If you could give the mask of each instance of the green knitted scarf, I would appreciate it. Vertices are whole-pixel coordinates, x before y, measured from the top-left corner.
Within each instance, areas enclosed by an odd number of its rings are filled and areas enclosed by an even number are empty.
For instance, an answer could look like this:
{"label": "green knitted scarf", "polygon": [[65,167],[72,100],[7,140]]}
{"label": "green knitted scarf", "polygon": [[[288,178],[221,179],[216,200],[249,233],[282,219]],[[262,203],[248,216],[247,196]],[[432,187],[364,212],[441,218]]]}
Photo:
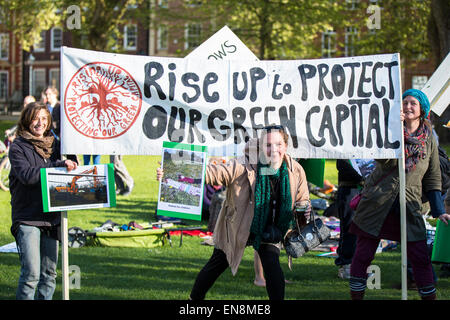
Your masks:
{"label": "green knitted scarf", "polygon": [[[257,251],[261,243],[261,237],[268,220],[269,216],[271,216],[270,209],[271,192],[270,191],[271,186],[270,184],[268,172],[271,168],[266,165],[258,164],[255,191],[255,202],[254,215],[250,231],[256,236],[253,242],[253,246]],[[284,161],[282,165],[273,175],[274,178],[279,178],[279,189],[280,197],[278,205],[279,207],[279,216],[276,225],[283,235],[286,233],[293,219],[291,193],[287,167]]]}

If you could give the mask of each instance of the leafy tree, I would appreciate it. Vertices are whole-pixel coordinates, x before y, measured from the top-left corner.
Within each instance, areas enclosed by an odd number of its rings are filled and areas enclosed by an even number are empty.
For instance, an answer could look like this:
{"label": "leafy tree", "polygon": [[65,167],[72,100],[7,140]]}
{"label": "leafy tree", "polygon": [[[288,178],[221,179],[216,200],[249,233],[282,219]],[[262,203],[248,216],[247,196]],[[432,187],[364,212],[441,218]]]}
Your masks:
{"label": "leafy tree", "polygon": [[[291,59],[318,56],[320,48],[315,44],[317,36],[320,32],[330,29],[334,23],[338,23],[343,19],[339,13],[342,6],[340,2],[325,0],[308,0],[304,1],[282,0],[204,0],[198,10],[204,12],[204,17],[210,15],[210,19],[216,26],[228,25],[253,52],[261,59]],[[197,4],[201,1],[193,1]]]}
{"label": "leafy tree", "polygon": [[24,50],[29,51],[32,45],[40,40],[40,35],[41,31],[48,30],[53,26],[60,23],[61,17],[57,12],[59,1],[51,1],[47,0],[43,1],[33,0],[0,0],[0,20],[4,28],[12,32],[16,37]]}
{"label": "leafy tree", "polygon": [[[148,0],[78,0],[76,4],[80,9],[80,28],[70,29],[72,36],[74,46],[86,49],[96,50],[100,51],[119,52],[123,46],[116,45],[122,40],[123,34],[121,28],[128,23],[133,22],[140,22],[148,26],[149,2]],[[66,8],[73,4],[73,0],[61,0]],[[65,12],[65,19],[70,18],[70,13]]]}
{"label": "leafy tree", "polygon": [[[243,41],[246,45],[262,59],[312,58],[321,56],[321,33],[327,30],[334,30],[337,34],[336,40],[337,44],[335,56],[342,56],[345,52],[345,30],[351,27],[357,31],[352,41],[354,55],[358,55],[399,52],[406,61],[419,60],[429,57],[431,48],[427,35],[428,20],[431,16],[431,3],[434,3],[434,15],[440,14],[442,18],[434,20],[443,25],[448,14],[448,0],[379,0],[374,8],[371,1],[320,0],[316,1],[268,0],[255,1],[251,0],[193,0],[184,2],[202,3],[198,10],[203,12],[218,28],[226,23]],[[448,32],[439,32],[440,38],[448,42]]]}
{"label": "leafy tree", "polygon": [[444,59],[450,51],[450,2],[447,0],[431,0],[431,13],[429,26],[428,33],[433,53],[437,61],[440,62],[444,60]]}
{"label": "leafy tree", "polygon": [[409,61],[414,60],[420,60],[428,57],[430,51],[430,47],[427,36],[427,27],[431,9],[430,4],[430,0],[382,0],[375,6],[368,2],[361,2],[357,10],[350,11],[351,16],[346,21],[345,26],[356,26],[358,29],[358,35],[355,41],[355,48],[358,55],[400,52],[401,57]]}

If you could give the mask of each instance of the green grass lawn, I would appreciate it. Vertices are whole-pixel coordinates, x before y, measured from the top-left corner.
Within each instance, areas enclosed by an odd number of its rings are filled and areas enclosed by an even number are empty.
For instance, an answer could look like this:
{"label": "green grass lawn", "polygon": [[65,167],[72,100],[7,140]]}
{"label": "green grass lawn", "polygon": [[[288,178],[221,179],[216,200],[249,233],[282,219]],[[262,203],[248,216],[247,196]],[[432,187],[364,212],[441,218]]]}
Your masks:
{"label": "green grass lawn", "polygon": [[[173,244],[151,249],[139,248],[114,248],[89,246],[77,249],[69,248],[69,264],[79,266],[81,273],[80,289],[71,289],[69,298],[75,300],[82,299],[187,299],[197,274],[209,258],[213,250],[211,246],[201,245],[202,239],[195,237],[183,236],[183,246],[179,246],[180,238],[173,236],[172,240]],[[71,211],[68,215],[69,227],[76,226],[89,230],[100,225],[109,219],[119,223],[154,221],[158,186],[155,178],[159,157],[155,156],[125,156],[124,161],[135,182],[135,188],[129,197],[117,196],[117,208]],[[347,282],[337,277],[337,269],[332,258],[317,258],[317,252],[311,252],[298,259],[294,259],[292,271],[288,269],[286,253],[282,251],[281,262],[286,278],[293,281],[286,286],[286,299],[307,300],[328,300],[349,299]],[[266,289],[254,286],[253,252],[252,248],[247,248],[237,275],[233,277],[230,270],[226,271],[216,282],[207,295],[207,299],[256,300],[267,299]],[[366,299],[401,299],[401,291],[392,287],[401,283],[400,250],[377,254],[373,264],[378,265],[381,271],[381,289],[366,290]],[[0,254],[0,300],[14,299],[20,268],[18,254]],[[10,194],[0,190],[0,246],[15,241],[9,230],[11,225]],[[438,299],[450,299],[450,279],[441,278],[438,283]],[[326,178],[333,183],[338,183],[334,160],[326,160]],[[58,283],[54,299],[61,299],[61,271],[59,267],[58,274]],[[207,222],[187,222],[191,225],[206,227]],[[409,291],[409,299],[419,299],[417,292]],[[0,133],[9,125],[3,122],[0,125]],[[102,156],[101,163],[109,162],[109,157]],[[440,266],[435,266],[438,274]]]}

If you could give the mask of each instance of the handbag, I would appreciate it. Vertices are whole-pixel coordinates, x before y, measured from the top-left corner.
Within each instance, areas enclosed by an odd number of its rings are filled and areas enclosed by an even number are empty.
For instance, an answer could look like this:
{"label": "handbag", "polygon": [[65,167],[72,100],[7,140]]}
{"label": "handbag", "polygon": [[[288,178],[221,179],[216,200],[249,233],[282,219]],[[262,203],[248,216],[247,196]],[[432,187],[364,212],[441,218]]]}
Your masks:
{"label": "handbag", "polygon": [[[356,210],[360,201],[362,197],[362,191],[360,191],[351,199],[349,204],[350,208],[354,211]],[[390,175],[395,169],[394,167],[393,169],[381,177],[374,185],[375,186],[380,182],[386,177]]]}
{"label": "handbag", "polygon": [[308,224],[304,228],[300,229],[297,219],[296,218],[297,226],[297,230],[291,230],[286,236],[284,240],[284,246],[287,254],[292,257],[296,258],[300,257],[307,252],[315,248],[325,241],[330,237],[330,230],[323,222],[319,217],[315,218],[314,211],[315,210],[311,210],[311,218]]}
{"label": "handbag", "polygon": [[355,211],[362,197],[362,192],[358,192],[350,201],[349,205],[351,209]]}

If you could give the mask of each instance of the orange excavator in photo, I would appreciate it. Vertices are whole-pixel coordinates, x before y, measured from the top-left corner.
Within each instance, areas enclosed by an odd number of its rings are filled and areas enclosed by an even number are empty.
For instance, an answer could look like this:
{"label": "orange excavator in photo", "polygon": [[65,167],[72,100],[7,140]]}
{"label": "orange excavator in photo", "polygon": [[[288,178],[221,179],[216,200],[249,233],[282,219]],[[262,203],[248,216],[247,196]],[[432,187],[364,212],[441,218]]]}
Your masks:
{"label": "orange excavator in photo", "polygon": [[98,178],[96,177],[97,173],[97,168],[95,165],[92,169],[86,170],[82,172],[78,175],[74,176],[72,180],[68,185],[68,186],[59,187],[55,187],[56,191],[61,192],[67,192],[72,193],[74,194],[78,192],[78,186],[76,182],[81,178],[84,177],[81,175],[86,174],[90,174],[91,172],[94,176],[94,188],[96,188],[98,183]]}

